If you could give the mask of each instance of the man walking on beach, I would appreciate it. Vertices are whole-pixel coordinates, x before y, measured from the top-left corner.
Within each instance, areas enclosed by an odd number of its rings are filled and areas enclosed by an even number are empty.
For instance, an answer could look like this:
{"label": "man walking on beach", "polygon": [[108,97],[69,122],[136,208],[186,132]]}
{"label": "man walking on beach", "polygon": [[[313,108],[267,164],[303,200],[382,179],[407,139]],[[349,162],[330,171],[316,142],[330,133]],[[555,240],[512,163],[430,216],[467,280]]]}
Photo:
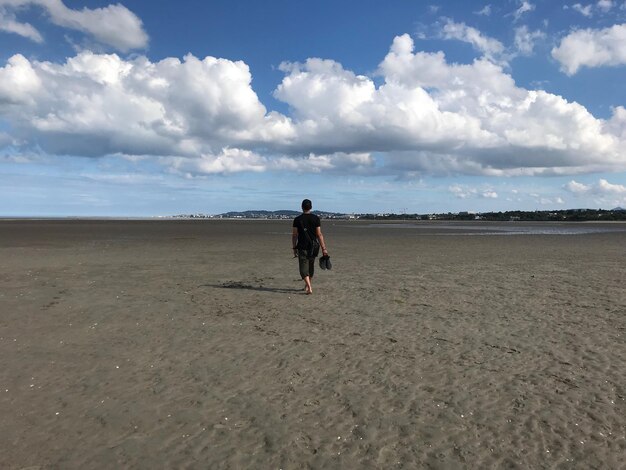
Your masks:
{"label": "man walking on beach", "polygon": [[318,240],[324,256],[328,256],[328,253],[321,229],[320,218],[316,215],[311,213],[312,203],[309,199],[304,199],[301,206],[303,213],[295,218],[293,222],[292,237],[292,245],[294,253],[294,257],[298,257],[300,274],[305,283],[305,288],[306,294],[313,294],[311,282],[314,273],[315,257],[318,255],[312,255],[306,251],[310,244],[310,240],[316,239]]}

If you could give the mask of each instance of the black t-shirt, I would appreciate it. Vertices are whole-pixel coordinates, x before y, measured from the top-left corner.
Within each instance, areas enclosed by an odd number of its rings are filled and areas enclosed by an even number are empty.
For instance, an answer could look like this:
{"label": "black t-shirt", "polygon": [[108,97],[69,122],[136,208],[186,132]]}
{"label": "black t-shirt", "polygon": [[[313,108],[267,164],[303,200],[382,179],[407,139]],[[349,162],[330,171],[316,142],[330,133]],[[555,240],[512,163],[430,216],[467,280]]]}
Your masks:
{"label": "black t-shirt", "polygon": [[316,238],[316,228],[321,226],[320,219],[317,215],[310,213],[303,213],[295,218],[292,225],[298,229],[298,238],[297,249],[306,249],[308,242],[306,236],[303,231],[303,227],[308,233],[312,240]]}

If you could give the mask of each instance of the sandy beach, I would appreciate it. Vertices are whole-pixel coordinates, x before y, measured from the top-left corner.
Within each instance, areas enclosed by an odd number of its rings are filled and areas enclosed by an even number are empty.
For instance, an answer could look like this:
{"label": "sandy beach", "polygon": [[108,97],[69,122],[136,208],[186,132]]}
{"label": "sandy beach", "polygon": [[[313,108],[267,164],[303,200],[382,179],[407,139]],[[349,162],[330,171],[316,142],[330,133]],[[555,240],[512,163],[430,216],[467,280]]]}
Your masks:
{"label": "sandy beach", "polygon": [[290,248],[291,221],[204,220],[200,221],[0,221],[0,469],[177,468],[181,469],[496,468],[626,469],[626,224],[526,224],[376,223],[326,220],[322,222],[334,270],[316,271],[313,296],[306,296]]}

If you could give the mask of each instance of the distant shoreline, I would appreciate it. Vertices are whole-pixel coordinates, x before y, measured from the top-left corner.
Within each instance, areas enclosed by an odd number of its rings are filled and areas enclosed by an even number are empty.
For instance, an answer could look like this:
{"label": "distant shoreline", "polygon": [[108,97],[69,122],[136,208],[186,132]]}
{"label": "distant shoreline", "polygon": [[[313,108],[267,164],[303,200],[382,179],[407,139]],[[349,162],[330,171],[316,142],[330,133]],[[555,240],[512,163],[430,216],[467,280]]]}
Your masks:
{"label": "distant shoreline", "polygon": [[[125,222],[166,222],[193,222],[232,221],[236,222],[273,221],[288,221],[292,219],[265,218],[257,217],[252,218],[232,217],[134,217],[10,217],[0,216],[0,222],[38,221],[43,222],[49,221],[68,222]],[[335,218],[321,218],[326,221],[353,223],[378,223],[383,224],[388,223],[393,224],[397,223],[430,224],[455,223],[470,224],[507,223],[515,224],[520,223],[555,224],[573,223],[578,224],[584,223],[603,224],[626,224],[626,219],[620,220],[537,220],[523,219],[519,220],[461,219],[421,219],[399,218],[357,218],[353,219]]]}
{"label": "distant shoreline", "polygon": [[[577,209],[522,211],[476,212],[467,211],[440,213],[428,213],[424,214],[412,213],[347,213],[318,210],[312,211],[322,219],[327,220],[387,222],[431,222],[435,221],[458,222],[609,222],[626,222],[626,210],[620,207],[609,210],[603,209]],[[194,213],[185,213],[170,215],[138,216],[37,216],[33,217],[25,216],[0,216],[0,220],[69,221],[128,221],[225,220],[239,221],[244,220],[291,220],[301,213],[293,210],[247,210],[245,211],[231,211],[218,214]]]}

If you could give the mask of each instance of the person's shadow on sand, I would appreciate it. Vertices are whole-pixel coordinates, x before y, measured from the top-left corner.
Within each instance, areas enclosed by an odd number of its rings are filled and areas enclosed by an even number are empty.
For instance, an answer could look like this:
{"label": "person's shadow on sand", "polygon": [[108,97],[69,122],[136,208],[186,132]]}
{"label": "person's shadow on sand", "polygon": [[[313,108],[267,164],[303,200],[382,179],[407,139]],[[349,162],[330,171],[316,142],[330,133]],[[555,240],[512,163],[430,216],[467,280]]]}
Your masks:
{"label": "person's shadow on sand", "polygon": [[283,293],[290,294],[300,292],[302,291],[302,289],[290,288],[280,288],[266,287],[262,285],[255,286],[237,281],[232,281],[219,284],[207,284],[197,286],[199,287],[209,287],[227,289],[234,289],[251,290],[263,292]]}

